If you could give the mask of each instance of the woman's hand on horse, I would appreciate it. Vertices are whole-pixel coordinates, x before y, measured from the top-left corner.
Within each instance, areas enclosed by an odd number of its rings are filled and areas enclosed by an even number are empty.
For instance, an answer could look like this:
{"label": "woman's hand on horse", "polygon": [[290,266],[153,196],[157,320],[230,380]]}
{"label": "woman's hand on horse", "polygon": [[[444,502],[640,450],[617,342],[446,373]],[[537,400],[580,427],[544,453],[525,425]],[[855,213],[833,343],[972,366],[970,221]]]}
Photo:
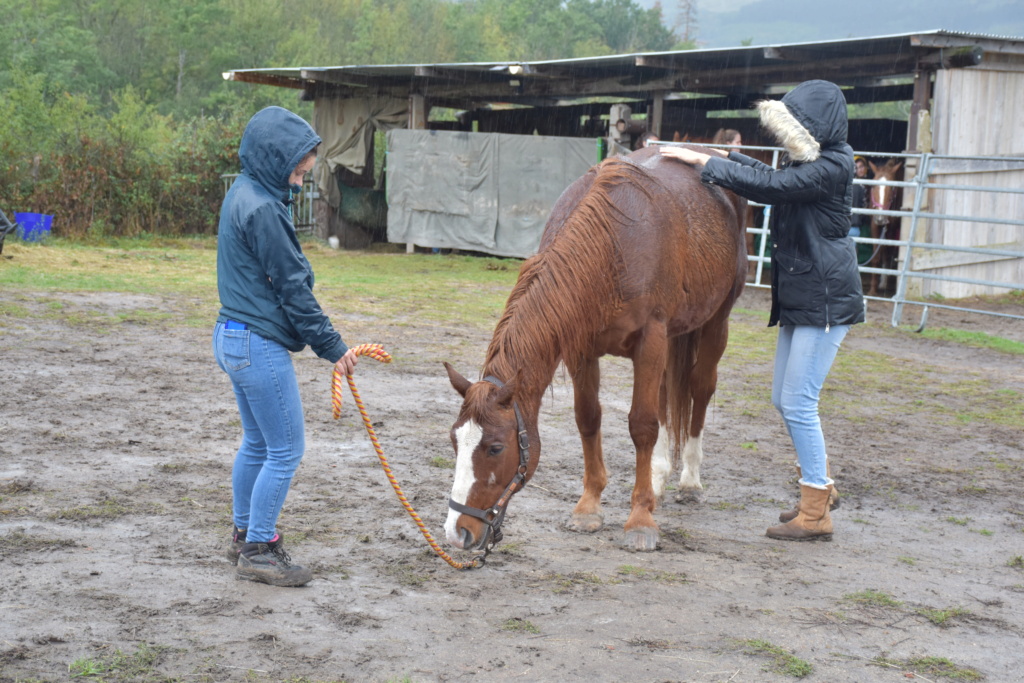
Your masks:
{"label": "woman's hand on horse", "polygon": [[349,375],[353,373],[359,357],[350,348],[346,353],[335,365],[335,369],[340,373],[344,375]]}
{"label": "woman's hand on horse", "polygon": [[662,156],[669,157],[690,165],[703,166],[711,156],[685,147],[663,145],[659,147],[659,151]]}

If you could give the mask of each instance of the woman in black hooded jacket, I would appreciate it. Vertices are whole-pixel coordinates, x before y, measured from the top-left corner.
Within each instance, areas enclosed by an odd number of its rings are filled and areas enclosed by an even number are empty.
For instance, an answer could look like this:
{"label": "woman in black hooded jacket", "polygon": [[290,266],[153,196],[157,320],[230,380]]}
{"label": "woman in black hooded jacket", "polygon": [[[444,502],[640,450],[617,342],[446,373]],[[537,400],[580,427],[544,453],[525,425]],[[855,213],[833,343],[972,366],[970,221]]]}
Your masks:
{"label": "woman in black hooded jacket", "polygon": [[769,100],[758,103],[762,127],[775,136],[788,153],[778,170],[735,151],[709,154],[683,147],[661,146],[661,154],[701,168],[702,181],[723,186],[749,199],[773,206],[770,228],[772,251],[772,303],[769,326],[780,325],[771,399],[782,416],[795,447],[800,471],[801,499],[796,509],[780,516],[782,524],[768,528],[767,536],[785,540],[831,540],[833,528],[829,513],[835,502],[834,482],[830,477],[818,410],[819,393],[841,343],[851,325],[864,321],[863,296],[854,243],[849,237],[854,169],[853,149],[846,143],[847,121],[846,101],[839,87],[828,81],[815,80],[802,83],[778,101]]}

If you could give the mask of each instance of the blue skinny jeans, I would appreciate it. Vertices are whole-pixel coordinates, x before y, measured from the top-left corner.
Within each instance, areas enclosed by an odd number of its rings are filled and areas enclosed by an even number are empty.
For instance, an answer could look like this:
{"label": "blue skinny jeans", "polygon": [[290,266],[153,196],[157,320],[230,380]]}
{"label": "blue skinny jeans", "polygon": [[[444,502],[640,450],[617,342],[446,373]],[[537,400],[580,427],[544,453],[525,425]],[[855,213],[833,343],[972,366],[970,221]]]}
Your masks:
{"label": "blue skinny jeans", "polygon": [[242,441],[235,457],[232,474],[234,525],[240,529],[247,529],[247,543],[270,542],[276,536],[276,523],[288,493],[293,476],[304,454],[304,414],[291,356],[285,347],[250,330],[226,330],[223,323],[216,323],[213,335],[213,351],[218,364],[231,380],[241,420]]}
{"label": "blue skinny jeans", "polygon": [[850,325],[834,325],[829,328],[824,327],[780,325],[775,358],[772,391],[772,402],[781,415],[792,440],[801,470],[800,484],[822,489],[834,482],[827,475],[827,454],[818,411],[820,392],[842,342],[849,330]]}

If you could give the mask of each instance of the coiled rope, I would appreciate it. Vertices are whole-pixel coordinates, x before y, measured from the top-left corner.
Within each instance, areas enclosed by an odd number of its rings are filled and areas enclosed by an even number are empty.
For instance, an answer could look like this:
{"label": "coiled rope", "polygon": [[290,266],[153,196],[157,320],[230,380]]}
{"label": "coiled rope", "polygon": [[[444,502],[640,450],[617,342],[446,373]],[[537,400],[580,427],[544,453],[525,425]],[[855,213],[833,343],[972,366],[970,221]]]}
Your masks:
{"label": "coiled rope", "polygon": [[[399,500],[416,524],[432,549],[451,566],[457,569],[471,569],[484,564],[479,557],[465,563],[455,560],[441,548],[405,496],[390,467],[357,389],[352,374],[346,374],[349,387],[366,429],[383,469]],[[366,356],[383,363],[390,363],[392,359],[381,344],[362,344],[352,349],[356,356]],[[332,402],[334,419],[341,418],[342,394],[341,373],[335,368],[332,379]]]}

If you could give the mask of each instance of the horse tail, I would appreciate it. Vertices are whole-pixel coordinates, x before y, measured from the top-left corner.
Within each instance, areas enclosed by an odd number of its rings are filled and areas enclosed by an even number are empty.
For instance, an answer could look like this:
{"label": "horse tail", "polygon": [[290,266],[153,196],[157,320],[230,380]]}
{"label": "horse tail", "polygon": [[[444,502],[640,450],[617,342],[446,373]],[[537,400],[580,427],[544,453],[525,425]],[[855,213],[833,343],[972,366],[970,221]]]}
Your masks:
{"label": "horse tail", "polygon": [[670,338],[666,367],[667,428],[671,438],[673,467],[678,467],[681,455],[681,448],[687,437],[692,409],[691,386],[693,371],[696,365],[697,351],[700,333],[699,329],[688,333]]}

